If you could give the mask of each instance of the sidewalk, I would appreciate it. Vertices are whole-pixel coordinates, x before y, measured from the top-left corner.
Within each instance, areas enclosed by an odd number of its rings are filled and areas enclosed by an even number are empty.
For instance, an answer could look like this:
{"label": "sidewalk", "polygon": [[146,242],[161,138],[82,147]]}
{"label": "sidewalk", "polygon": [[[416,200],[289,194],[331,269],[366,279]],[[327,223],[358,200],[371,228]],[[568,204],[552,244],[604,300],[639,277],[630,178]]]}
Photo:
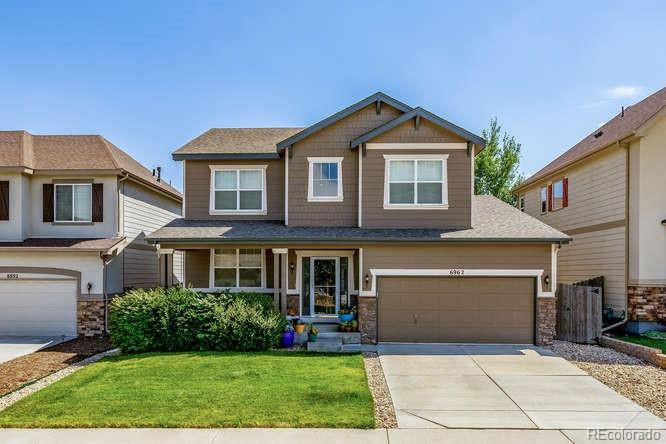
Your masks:
{"label": "sidewalk", "polygon": [[[588,432],[584,430],[570,431],[547,430],[431,429],[385,429],[363,430],[337,429],[0,429],[0,444],[92,444],[96,443],[153,444],[199,443],[210,444],[246,443],[273,444],[331,444],[335,443],[356,444],[404,444],[429,443],[472,444],[476,443],[493,444],[524,443],[572,443],[597,442],[587,440]],[[661,440],[649,442],[666,442],[666,431],[662,431]]]}

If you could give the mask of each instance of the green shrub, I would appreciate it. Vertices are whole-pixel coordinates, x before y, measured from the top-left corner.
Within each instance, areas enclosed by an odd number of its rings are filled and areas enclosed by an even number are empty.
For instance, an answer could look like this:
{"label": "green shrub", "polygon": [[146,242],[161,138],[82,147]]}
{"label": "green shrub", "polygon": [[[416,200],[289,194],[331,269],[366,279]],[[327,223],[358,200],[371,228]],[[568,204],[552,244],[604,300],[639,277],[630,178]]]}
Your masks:
{"label": "green shrub", "polygon": [[204,294],[178,287],[165,290],[161,288],[134,290],[112,301],[109,311],[109,333],[114,344],[126,352],[208,350],[265,350],[277,345],[282,331],[286,325],[286,320],[274,307],[272,298],[266,294],[252,293],[226,293]]}

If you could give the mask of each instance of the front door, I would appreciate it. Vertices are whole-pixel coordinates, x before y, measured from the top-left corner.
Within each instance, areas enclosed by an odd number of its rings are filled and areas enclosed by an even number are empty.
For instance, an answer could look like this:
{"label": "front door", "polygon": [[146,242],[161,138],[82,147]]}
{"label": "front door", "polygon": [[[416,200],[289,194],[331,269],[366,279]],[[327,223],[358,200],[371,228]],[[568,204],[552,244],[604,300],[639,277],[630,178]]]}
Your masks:
{"label": "front door", "polygon": [[340,260],[338,257],[332,258],[327,258],[311,257],[310,291],[310,304],[312,315],[336,315],[339,308],[339,290]]}

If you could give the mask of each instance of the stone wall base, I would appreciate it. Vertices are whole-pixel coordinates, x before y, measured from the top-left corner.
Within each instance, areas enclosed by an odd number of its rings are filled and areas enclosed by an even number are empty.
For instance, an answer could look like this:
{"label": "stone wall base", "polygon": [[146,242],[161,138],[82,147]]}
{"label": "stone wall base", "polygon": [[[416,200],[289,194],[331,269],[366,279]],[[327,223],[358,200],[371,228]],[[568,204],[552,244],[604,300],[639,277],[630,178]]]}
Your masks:
{"label": "stone wall base", "polygon": [[536,315],[536,336],[535,341],[537,345],[543,346],[552,344],[554,338],[556,333],[556,298],[552,297],[544,297],[540,298],[537,298]]}
{"label": "stone wall base", "polygon": [[87,337],[101,336],[105,334],[105,315],[104,300],[79,300],[77,303],[77,335]]}
{"label": "stone wall base", "polygon": [[612,348],[616,350],[642,359],[662,368],[666,368],[666,354],[663,354],[660,349],[653,348],[616,339],[610,337],[603,334],[600,339],[600,343],[602,346]]}
{"label": "stone wall base", "polygon": [[628,316],[630,321],[666,322],[666,286],[642,286],[630,285],[627,287],[628,307]]}
{"label": "stone wall base", "polygon": [[377,297],[358,297],[358,315],[359,331],[361,334],[361,342],[364,344],[377,344]]}

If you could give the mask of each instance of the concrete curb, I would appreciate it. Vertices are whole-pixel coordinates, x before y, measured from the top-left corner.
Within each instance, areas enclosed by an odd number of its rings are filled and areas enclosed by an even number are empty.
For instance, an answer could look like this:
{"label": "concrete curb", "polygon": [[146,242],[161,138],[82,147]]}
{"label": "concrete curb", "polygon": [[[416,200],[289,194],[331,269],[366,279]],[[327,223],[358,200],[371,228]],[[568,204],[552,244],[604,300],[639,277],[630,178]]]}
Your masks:
{"label": "concrete curb", "polygon": [[0,412],[20,400],[33,393],[38,391],[71,374],[76,372],[81,369],[108,356],[120,355],[120,349],[112,349],[86,358],[67,367],[44,377],[33,382],[0,398]]}

